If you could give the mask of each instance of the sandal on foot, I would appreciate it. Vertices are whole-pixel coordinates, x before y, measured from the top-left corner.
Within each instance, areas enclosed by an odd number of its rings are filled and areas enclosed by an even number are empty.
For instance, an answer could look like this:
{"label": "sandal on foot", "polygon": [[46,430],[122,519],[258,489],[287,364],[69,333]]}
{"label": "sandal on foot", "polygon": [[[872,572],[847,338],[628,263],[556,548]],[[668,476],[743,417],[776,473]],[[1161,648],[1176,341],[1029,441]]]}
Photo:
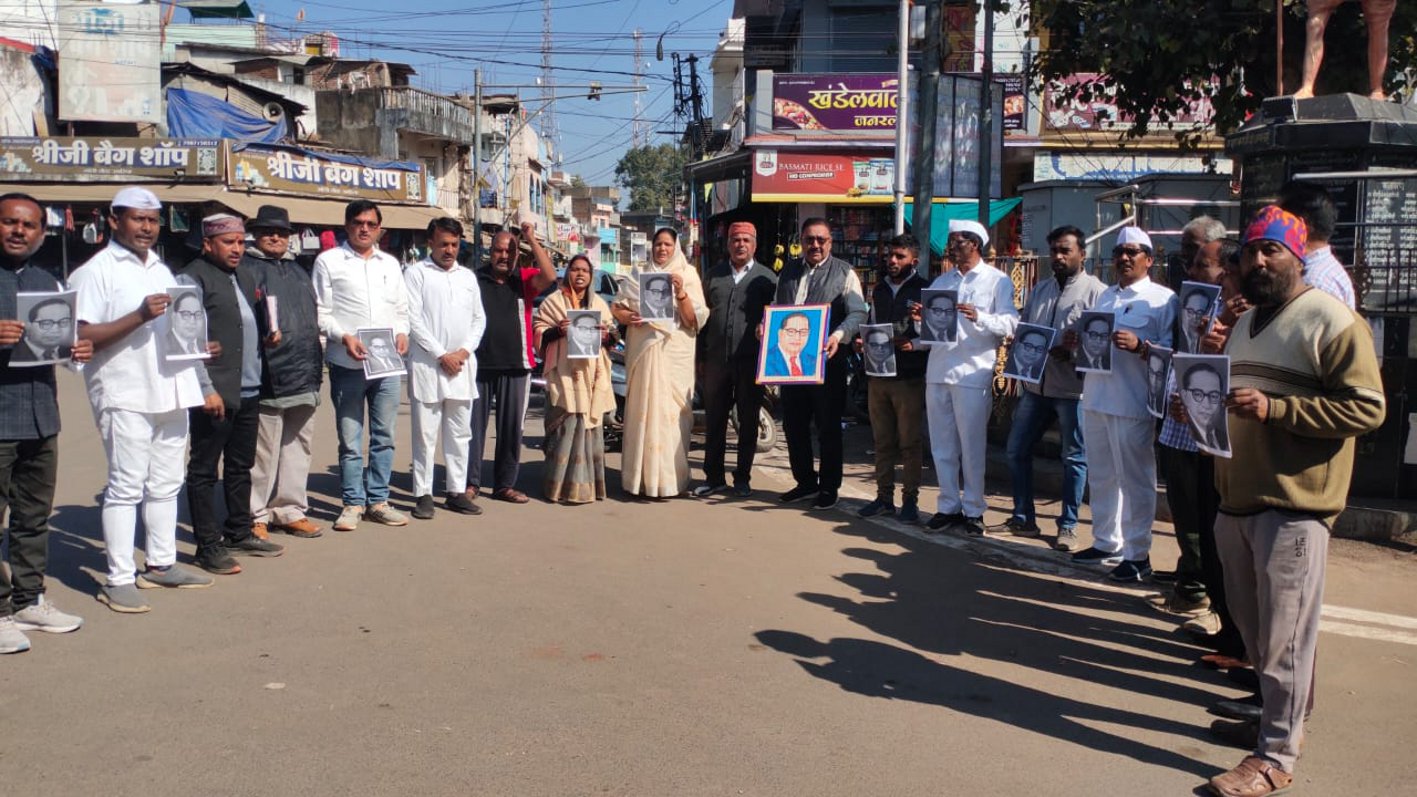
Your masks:
{"label": "sandal on foot", "polygon": [[1265,797],[1287,791],[1293,782],[1293,776],[1274,766],[1258,756],[1249,756],[1244,759],[1234,768],[1211,779],[1208,785],[1211,792],[1219,797]]}

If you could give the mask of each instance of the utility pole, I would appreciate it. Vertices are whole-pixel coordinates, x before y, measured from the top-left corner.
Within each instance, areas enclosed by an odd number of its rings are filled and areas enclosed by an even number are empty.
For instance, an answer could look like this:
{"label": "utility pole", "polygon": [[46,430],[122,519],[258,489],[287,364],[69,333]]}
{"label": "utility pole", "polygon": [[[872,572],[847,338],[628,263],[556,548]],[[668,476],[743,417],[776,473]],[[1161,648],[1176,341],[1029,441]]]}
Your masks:
{"label": "utility pole", "polygon": [[981,105],[979,132],[979,155],[978,220],[987,230],[991,225],[990,211],[992,184],[992,148],[994,119],[993,114],[993,54],[994,16],[993,3],[986,0],[981,5],[985,18],[982,70]]}
{"label": "utility pole", "polygon": [[907,147],[909,86],[908,77],[910,0],[899,0],[897,73],[898,78],[895,148],[894,233],[898,235],[905,231],[904,210],[904,198],[906,191],[906,170],[908,166],[908,152]]}
{"label": "utility pole", "polygon": [[[921,57],[922,63],[918,84],[920,135],[914,143],[912,157],[915,180],[912,220],[912,227],[917,238],[923,241],[927,253],[932,253],[931,244],[932,205],[934,197],[935,145],[937,134],[938,100],[938,86],[940,77],[942,38],[942,0],[929,0],[926,15],[926,37]],[[930,257],[926,256],[919,267],[923,276],[928,276]]]}
{"label": "utility pole", "polygon": [[[647,138],[640,94],[636,93],[634,98],[632,132],[632,148],[638,148],[647,144]],[[635,58],[634,77],[634,85],[637,89],[642,87],[643,83],[646,65],[643,56],[643,31],[637,27],[633,33]]]}
{"label": "utility pole", "polygon": [[472,172],[474,203],[473,214],[473,269],[480,268],[482,261],[482,247],[480,186],[481,182],[482,144],[481,126],[482,116],[482,84],[481,67],[474,69],[475,97],[474,122],[473,165]]}
{"label": "utility pole", "polygon": [[[555,96],[555,86],[552,63],[552,0],[543,0],[543,9],[541,55],[541,82],[544,95],[550,97]],[[551,150],[553,164],[559,166],[561,162],[557,122],[552,108],[548,107],[543,115],[541,129],[542,138],[546,141]]]}

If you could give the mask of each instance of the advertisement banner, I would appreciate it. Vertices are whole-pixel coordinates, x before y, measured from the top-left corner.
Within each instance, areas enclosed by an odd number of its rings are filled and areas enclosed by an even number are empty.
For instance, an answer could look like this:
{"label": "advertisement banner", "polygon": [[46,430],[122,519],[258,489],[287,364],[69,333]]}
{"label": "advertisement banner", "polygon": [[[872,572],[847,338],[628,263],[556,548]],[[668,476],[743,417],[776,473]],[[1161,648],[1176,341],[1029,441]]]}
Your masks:
{"label": "advertisement banner", "polygon": [[773,76],[773,130],[830,131],[893,131],[896,126],[899,79],[893,72],[867,74],[781,74]]}
{"label": "advertisement banner", "polygon": [[16,181],[127,181],[137,178],[182,182],[215,182],[221,179],[221,141],[216,139],[169,139],[102,137],[0,137],[0,179]]}
{"label": "advertisement banner", "polygon": [[1027,88],[1024,75],[1010,74],[997,79],[1003,87],[1004,102],[1003,106],[1002,123],[1003,130],[1007,132],[1020,131],[1025,131],[1027,127]]}
{"label": "advertisement banner", "polygon": [[[982,80],[978,75],[942,74],[940,78],[937,96],[938,115],[935,140],[933,192],[934,197],[963,198],[976,198],[979,194],[981,92]],[[1003,125],[994,125],[991,138],[991,195],[1000,196],[1002,192],[1002,159]],[[996,82],[992,97],[994,119],[1003,119],[1004,93]],[[914,174],[907,174],[909,192],[914,193]],[[912,134],[918,134],[918,128],[912,128]]]}
{"label": "advertisement banner", "polygon": [[424,180],[421,163],[408,161],[385,161],[328,153],[319,153],[294,147],[245,144],[233,145],[228,162],[228,185],[234,189],[273,193],[312,194],[340,198],[363,198],[375,201],[424,203]]}
{"label": "advertisement banner", "polygon": [[754,165],[751,181],[752,200],[760,202],[821,202],[867,204],[874,203],[888,203],[892,202],[895,177],[894,161],[890,157],[854,153],[787,151],[761,149],[754,152]]}
{"label": "advertisement banner", "polygon": [[[1115,102],[1115,88],[1098,86],[1090,99],[1070,99],[1065,96],[1065,88],[1082,83],[1092,83],[1102,76],[1096,73],[1077,73],[1045,87],[1043,108],[1046,126],[1056,130],[1073,131],[1117,130],[1129,127],[1133,121],[1132,116],[1121,112]],[[1154,130],[1182,130],[1204,127],[1213,117],[1214,110],[1208,98],[1191,103],[1189,108],[1167,125],[1154,125]]]}
{"label": "advertisement banner", "polygon": [[59,119],[66,121],[86,121],[160,123],[164,121],[161,93],[159,3],[121,4],[74,0],[60,0],[57,7],[59,60]]}

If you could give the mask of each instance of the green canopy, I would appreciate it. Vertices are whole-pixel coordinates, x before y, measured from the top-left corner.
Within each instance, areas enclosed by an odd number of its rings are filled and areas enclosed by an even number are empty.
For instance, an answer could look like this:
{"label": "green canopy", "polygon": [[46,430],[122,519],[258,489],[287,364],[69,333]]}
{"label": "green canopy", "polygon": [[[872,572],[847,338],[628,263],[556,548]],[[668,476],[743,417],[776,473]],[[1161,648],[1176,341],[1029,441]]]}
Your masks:
{"label": "green canopy", "polygon": [[254,16],[246,0],[178,0],[174,5],[188,10],[193,19],[214,18],[249,19]]}
{"label": "green canopy", "polygon": [[[978,220],[978,201],[948,201],[934,203],[931,212],[931,225],[930,244],[932,252],[937,255],[943,255],[949,232],[949,221],[957,219]],[[1021,204],[1021,198],[990,200],[989,217],[991,227],[1006,215]],[[908,227],[912,224],[912,201],[906,200],[905,220]]]}

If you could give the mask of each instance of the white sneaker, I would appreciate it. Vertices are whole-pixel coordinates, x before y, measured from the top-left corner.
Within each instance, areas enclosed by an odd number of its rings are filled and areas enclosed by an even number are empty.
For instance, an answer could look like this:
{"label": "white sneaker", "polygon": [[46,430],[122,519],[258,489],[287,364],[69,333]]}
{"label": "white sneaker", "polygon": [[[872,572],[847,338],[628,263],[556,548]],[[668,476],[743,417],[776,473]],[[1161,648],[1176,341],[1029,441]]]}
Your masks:
{"label": "white sneaker", "polygon": [[363,515],[363,507],[350,505],[344,507],[341,513],[333,525],[333,529],[337,531],[352,531],[356,529]]}
{"label": "white sneaker", "polygon": [[393,508],[386,502],[382,502],[369,507],[365,513],[365,519],[388,526],[405,526],[409,523],[408,519],[404,514]]}
{"label": "white sneaker", "polygon": [[32,647],[29,640],[19,629],[11,615],[0,617],[0,654],[13,654],[27,651]]}
{"label": "white sneaker", "polygon": [[15,625],[22,631],[39,631],[51,633],[68,633],[79,629],[83,624],[83,618],[62,612],[46,601],[44,596],[40,595],[36,603],[19,611],[14,614]]}

